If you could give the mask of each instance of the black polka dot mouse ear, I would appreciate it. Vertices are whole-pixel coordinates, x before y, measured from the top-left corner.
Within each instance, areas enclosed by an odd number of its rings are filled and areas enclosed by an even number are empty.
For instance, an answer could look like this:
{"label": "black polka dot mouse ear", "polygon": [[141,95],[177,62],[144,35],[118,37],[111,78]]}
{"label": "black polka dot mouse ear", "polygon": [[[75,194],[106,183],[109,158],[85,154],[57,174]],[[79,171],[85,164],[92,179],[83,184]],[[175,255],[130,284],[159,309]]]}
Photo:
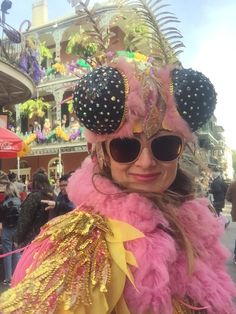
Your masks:
{"label": "black polka dot mouse ear", "polygon": [[176,69],[172,71],[172,78],[173,82],[174,94],[176,100],[177,106],[177,110],[184,120],[186,120],[190,127],[193,132],[198,129],[207,122],[212,115],[214,111],[216,103],[216,93],[214,87],[208,78],[201,73],[190,69]]}
{"label": "black polka dot mouse ear", "polygon": [[124,120],[125,116],[126,83],[126,79],[116,68],[108,67],[101,67],[94,70],[80,79],[79,83],[76,85],[73,98],[74,108],[77,115],[81,123],[89,130],[97,134],[110,134],[116,131],[121,125]]}

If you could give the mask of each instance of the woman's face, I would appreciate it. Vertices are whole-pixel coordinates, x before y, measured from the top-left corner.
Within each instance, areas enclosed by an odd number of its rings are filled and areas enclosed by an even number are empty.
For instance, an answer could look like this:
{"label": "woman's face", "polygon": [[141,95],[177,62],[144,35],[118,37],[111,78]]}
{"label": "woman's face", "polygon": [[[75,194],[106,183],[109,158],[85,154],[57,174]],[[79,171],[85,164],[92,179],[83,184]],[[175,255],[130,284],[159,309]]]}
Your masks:
{"label": "woman's face", "polygon": [[[112,178],[116,182],[124,187],[128,189],[136,190],[146,192],[151,192],[160,193],[168,189],[175,179],[177,171],[178,158],[170,161],[160,161],[156,159],[153,155],[152,148],[152,140],[155,138],[159,138],[160,135],[172,135],[173,133],[164,131],[160,132],[149,140],[146,140],[143,134],[139,134],[136,138],[140,139],[142,144],[140,152],[138,157],[135,161],[128,163],[121,163],[116,161],[112,158],[111,149],[111,145],[108,143],[106,143],[106,149],[108,153],[108,159],[107,161],[110,166]],[[166,145],[162,143],[162,150],[167,150],[167,146],[170,147],[170,145]],[[128,152],[129,146],[127,145],[126,149]],[[182,154],[182,146],[178,149],[180,149]],[[159,143],[156,147],[160,147]]]}

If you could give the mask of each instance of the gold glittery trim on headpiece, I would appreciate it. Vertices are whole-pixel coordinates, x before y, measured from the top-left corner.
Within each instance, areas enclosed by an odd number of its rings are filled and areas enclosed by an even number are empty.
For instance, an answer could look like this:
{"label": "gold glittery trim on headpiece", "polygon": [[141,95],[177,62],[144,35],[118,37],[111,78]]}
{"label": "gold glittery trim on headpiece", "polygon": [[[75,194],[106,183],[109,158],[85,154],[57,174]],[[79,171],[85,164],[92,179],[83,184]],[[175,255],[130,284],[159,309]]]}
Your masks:
{"label": "gold glittery trim on headpiece", "polygon": [[140,120],[136,120],[133,124],[132,128],[132,132],[135,133],[142,133],[143,131],[143,122]]}
{"label": "gold glittery trim on headpiece", "polygon": [[148,115],[144,123],[144,133],[147,138],[149,138],[151,137],[158,132],[158,131],[162,126],[162,124],[166,110],[166,105],[162,97],[160,97],[160,99],[157,104],[152,105],[152,106]]}
{"label": "gold glittery trim on headpiece", "polygon": [[174,85],[172,80],[171,80],[169,88],[170,93],[171,97],[174,93]]}

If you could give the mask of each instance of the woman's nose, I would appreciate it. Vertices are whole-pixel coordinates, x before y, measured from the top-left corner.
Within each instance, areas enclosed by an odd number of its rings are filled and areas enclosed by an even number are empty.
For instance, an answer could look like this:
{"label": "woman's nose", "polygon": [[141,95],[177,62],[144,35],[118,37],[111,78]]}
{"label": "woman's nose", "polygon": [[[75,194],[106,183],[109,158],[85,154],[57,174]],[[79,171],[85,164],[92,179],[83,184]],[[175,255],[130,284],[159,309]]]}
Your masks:
{"label": "woman's nose", "polygon": [[135,164],[139,166],[144,168],[148,168],[156,165],[156,162],[151,151],[150,151],[148,147],[144,147],[139,157],[136,161]]}

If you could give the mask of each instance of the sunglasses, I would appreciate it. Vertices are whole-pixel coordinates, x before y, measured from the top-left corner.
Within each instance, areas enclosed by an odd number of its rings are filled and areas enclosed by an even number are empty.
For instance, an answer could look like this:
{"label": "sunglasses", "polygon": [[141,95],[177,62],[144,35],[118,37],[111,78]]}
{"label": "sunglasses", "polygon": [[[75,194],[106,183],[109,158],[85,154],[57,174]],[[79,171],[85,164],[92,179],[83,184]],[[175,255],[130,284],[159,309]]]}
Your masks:
{"label": "sunglasses", "polygon": [[155,137],[145,143],[141,139],[137,138],[119,138],[113,139],[108,143],[108,147],[110,154],[114,161],[121,163],[130,163],[136,161],[139,157],[144,147],[149,147],[149,149],[156,160],[164,162],[168,162],[176,160],[181,154],[183,150],[183,140],[180,136],[176,135],[167,135],[169,134]]}

